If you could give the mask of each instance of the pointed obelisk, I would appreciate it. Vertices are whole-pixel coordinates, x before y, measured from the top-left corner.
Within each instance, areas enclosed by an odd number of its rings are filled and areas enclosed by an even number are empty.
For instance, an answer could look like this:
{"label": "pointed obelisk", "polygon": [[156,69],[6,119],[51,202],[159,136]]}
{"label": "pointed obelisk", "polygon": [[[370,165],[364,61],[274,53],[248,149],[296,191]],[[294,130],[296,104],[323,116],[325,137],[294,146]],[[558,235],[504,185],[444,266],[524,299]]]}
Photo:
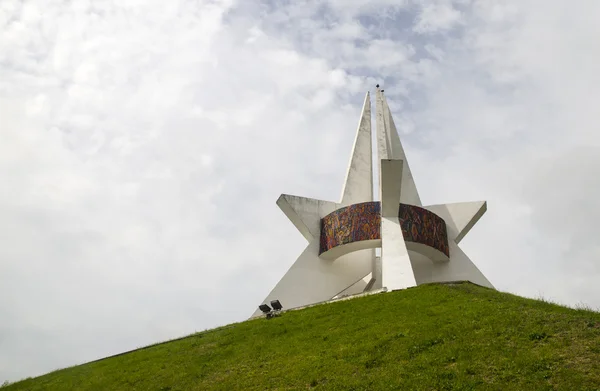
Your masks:
{"label": "pointed obelisk", "polygon": [[[389,290],[409,288],[417,285],[409,254],[399,220],[399,206],[401,202],[414,205],[420,206],[421,202],[402,146],[386,100],[382,90],[377,86],[376,99],[376,113],[379,172],[379,186],[381,202],[381,236],[382,240],[381,251],[381,256],[373,270],[376,280],[381,281],[381,285]],[[378,282],[374,287],[379,287]]]}
{"label": "pointed obelisk", "polygon": [[403,161],[402,173],[400,202],[411,205],[422,206],[421,200],[415,184],[411,170],[409,165],[386,99],[383,91],[378,86],[376,94],[376,102],[377,112],[376,116],[377,128],[377,146],[378,160],[380,163],[380,184],[382,183],[381,178],[381,160],[399,160]]}
{"label": "pointed obelisk", "polygon": [[350,161],[347,169],[347,173],[343,187],[340,204],[346,206],[351,204],[373,200],[373,175],[372,150],[371,111],[370,94],[368,91],[365,98],[352,152]]}

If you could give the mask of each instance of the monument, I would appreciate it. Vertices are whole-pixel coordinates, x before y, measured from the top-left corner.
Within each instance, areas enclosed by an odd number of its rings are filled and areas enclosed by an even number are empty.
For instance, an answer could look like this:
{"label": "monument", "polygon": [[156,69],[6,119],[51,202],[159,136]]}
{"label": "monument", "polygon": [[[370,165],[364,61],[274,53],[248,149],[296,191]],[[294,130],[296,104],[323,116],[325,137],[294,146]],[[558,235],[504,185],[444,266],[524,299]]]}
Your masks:
{"label": "monument", "polygon": [[[375,201],[373,181],[371,118],[370,93],[366,95],[340,201],[334,202],[283,194],[277,199],[277,204],[308,242],[306,248],[262,303],[277,299],[288,309],[326,301],[337,297],[381,289],[396,290],[434,282],[469,281],[482,286],[494,288],[458,245],[464,237],[485,212],[487,206],[485,201],[457,203],[423,206],[383,91],[378,84],[376,94],[377,157],[379,176],[379,201]],[[253,316],[261,314],[258,309]]]}

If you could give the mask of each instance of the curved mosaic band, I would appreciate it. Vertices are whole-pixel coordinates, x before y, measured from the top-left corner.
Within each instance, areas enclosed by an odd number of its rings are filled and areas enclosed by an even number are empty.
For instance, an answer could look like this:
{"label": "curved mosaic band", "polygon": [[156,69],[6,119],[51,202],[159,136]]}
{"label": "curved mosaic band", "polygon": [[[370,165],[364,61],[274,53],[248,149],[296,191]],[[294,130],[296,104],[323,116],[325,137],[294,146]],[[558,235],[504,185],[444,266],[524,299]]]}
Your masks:
{"label": "curved mosaic band", "polygon": [[[338,209],[321,219],[321,226],[319,255],[326,259],[333,259],[350,252],[367,248],[381,247],[381,202],[365,202]],[[399,204],[399,222],[408,248],[428,256],[433,260],[447,260],[449,256],[449,250],[446,225],[445,221],[435,213],[414,205]]]}
{"label": "curved mosaic band", "polygon": [[405,241],[421,244],[437,250],[447,257],[449,257],[449,249],[446,222],[443,219],[434,213],[426,209],[417,206],[405,204],[399,204],[399,223],[400,223]]}
{"label": "curved mosaic band", "polygon": [[381,239],[381,207],[379,202],[363,202],[365,203],[354,204],[337,210],[333,212],[321,219],[320,249],[319,254],[320,255],[339,246],[356,242]]}

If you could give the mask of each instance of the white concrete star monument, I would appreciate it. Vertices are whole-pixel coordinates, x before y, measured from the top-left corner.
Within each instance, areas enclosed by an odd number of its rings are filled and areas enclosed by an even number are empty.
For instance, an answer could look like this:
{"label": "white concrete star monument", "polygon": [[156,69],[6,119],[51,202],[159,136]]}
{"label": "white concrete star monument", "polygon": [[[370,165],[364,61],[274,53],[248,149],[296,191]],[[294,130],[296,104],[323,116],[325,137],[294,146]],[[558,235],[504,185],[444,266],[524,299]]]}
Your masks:
{"label": "white concrete star monument", "polygon": [[[487,205],[485,201],[446,204],[423,206],[421,201],[383,91],[377,85],[376,98],[377,155],[379,174],[379,201],[375,201],[373,191],[373,179],[370,93],[366,95],[340,201],[336,202],[283,194],[277,199],[277,204],[308,242],[306,248],[262,303],[277,299],[288,309],[324,302],[337,297],[372,291],[385,287],[389,291],[435,282],[469,281],[482,286],[494,287],[461,249],[458,244],[485,212]],[[380,257],[375,253],[380,247]],[[261,314],[258,309],[253,316]]]}

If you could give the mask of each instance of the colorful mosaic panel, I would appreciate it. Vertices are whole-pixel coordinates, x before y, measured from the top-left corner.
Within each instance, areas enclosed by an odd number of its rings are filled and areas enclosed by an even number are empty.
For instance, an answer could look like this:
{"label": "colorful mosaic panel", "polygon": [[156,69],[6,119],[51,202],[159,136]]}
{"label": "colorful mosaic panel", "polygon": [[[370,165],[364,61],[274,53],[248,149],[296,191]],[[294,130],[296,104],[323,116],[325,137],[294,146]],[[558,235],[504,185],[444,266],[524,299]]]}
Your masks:
{"label": "colorful mosaic panel", "polygon": [[443,219],[432,212],[417,206],[404,204],[400,204],[399,209],[399,221],[401,226],[405,241],[420,243],[432,247],[449,256],[449,251],[446,224]]}
{"label": "colorful mosaic panel", "polygon": [[[381,210],[379,202],[365,202],[338,209],[325,217],[321,221],[320,249],[319,255],[335,247],[353,242],[366,240],[381,239]],[[399,204],[399,220],[405,241],[423,244],[434,248],[449,257],[449,251],[446,224],[444,220],[432,212],[417,206],[405,204]]]}
{"label": "colorful mosaic panel", "polygon": [[319,255],[337,246],[358,241],[377,239],[381,239],[381,223],[380,202],[366,202],[348,206],[337,210],[324,217],[321,221],[320,250]]}

